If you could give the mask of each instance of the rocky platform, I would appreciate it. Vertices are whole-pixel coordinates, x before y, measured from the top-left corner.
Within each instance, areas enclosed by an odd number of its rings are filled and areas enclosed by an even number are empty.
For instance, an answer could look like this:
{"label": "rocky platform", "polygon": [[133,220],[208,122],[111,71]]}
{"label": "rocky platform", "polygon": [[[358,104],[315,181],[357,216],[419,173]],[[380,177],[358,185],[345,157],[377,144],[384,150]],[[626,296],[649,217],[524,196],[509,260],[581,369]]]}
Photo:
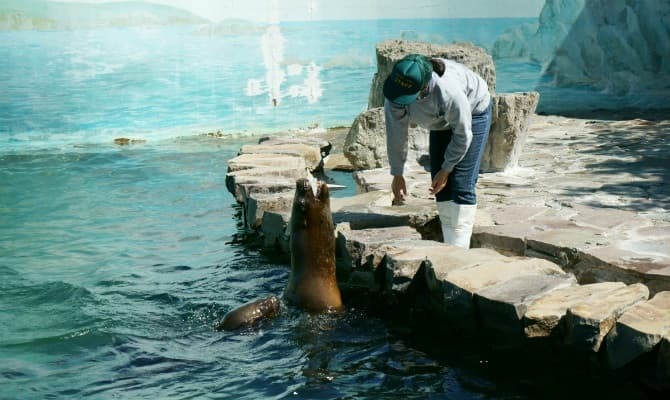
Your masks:
{"label": "rocky platform", "polygon": [[[481,175],[478,185],[479,209],[471,249],[456,248],[439,242],[441,236],[436,207],[428,194],[429,174],[418,164],[407,169],[408,201],[402,206],[391,206],[390,177],[385,168],[354,172],[358,195],[330,199],[337,234],[338,280],[345,293],[362,293],[387,302],[390,307],[408,301],[438,317],[441,326],[450,331],[481,335],[492,345],[517,348],[545,339],[573,351],[596,355],[613,368],[631,368],[644,360],[647,373],[645,380],[661,390],[670,390],[670,225],[667,157],[670,122],[583,120],[556,117],[532,116],[526,146],[517,167],[505,172]],[[339,138],[305,136],[262,141],[259,145],[245,146],[238,157],[229,161],[228,188],[243,207],[246,226],[262,238],[264,246],[288,253],[288,226],[295,177],[311,177],[328,169],[332,158],[343,169],[347,161],[337,155]],[[334,156],[315,161],[315,154],[327,157],[335,141]]]}

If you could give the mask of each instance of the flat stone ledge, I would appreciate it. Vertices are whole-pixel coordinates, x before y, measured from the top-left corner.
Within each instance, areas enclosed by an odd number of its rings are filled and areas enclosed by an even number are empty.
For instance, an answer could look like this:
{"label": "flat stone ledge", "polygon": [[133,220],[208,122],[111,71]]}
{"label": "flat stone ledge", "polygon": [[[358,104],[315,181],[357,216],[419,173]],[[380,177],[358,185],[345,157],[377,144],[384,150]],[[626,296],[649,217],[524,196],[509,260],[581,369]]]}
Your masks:
{"label": "flat stone ledge", "polygon": [[529,306],[537,299],[559,289],[576,286],[577,282],[574,276],[570,274],[558,275],[549,274],[545,275],[525,275],[496,285],[490,286],[475,293],[474,299],[486,334],[490,337],[490,341],[498,344],[519,346],[525,338],[524,331],[523,319]]}
{"label": "flat stone ledge", "polygon": [[269,177],[247,176],[239,176],[235,178],[233,187],[231,191],[237,202],[245,205],[249,198],[251,196],[255,194],[272,193],[280,193],[295,190],[295,179],[283,177]]}
{"label": "flat stone ledge", "polygon": [[305,161],[306,165],[310,172],[314,172],[320,170],[323,164],[323,161],[320,148],[300,143],[295,143],[291,144],[277,144],[275,145],[269,144],[247,145],[241,146],[240,155],[249,154],[275,154],[302,157]]}
{"label": "flat stone ledge", "polygon": [[589,301],[576,304],[568,308],[565,319],[566,323],[566,330],[565,343],[577,349],[594,352],[598,352],[603,341],[618,319],[627,309],[640,302],[647,300],[649,296],[649,291],[647,287],[640,283],[613,290]]}
{"label": "flat stone ledge", "polygon": [[245,209],[245,218],[247,227],[251,229],[256,229],[261,227],[263,215],[268,211],[285,211],[291,209],[294,197],[294,191],[284,191],[286,192],[270,193],[252,193],[248,198]]}
{"label": "flat stone ledge", "polygon": [[304,170],[308,168],[303,157],[296,156],[292,156],[284,154],[279,155],[279,154],[270,153],[268,154],[242,154],[228,161],[228,172],[234,172],[262,167],[269,167],[285,169]]}
{"label": "flat stone ledge", "polygon": [[367,264],[372,267],[380,262],[383,255],[379,255],[379,249],[383,246],[388,249],[388,242],[409,241],[421,240],[421,236],[416,230],[406,226],[402,226],[371,229],[359,229],[355,230],[350,228],[349,224],[345,224],[346,228],[339,224],[337,228],[336,249],[336,254],[339,260],[338,263],[349,265],[353,268],[360,268],[362,264]]}
{"label": "flat stone ledge", "polygon": [[588,303],[615,290],[625,288],[625,284],[621,282],[606,282],[584,285],[577,285],[558,289],[547,294],[535,300],[529,305],[523,319],[524,331],[526,338],[538,338],[554,336],[561,336],[558,330],[569,308],[581,303]]}
{"label": "flat stone ledge", "polygon": [[[567,274],[558,266],[545,260],[520,257],[506,257],[502,256],[487,260],[482,260],[466,266],[445,268],[438,264],[433,266],[437,288],[442,298],[438,306],[438,312],[444,315],[447,320],[459,325],[461,329],[473,333],[477,328],[474,296],[481,291],[515,280],[524,280],[528,278],[540,280],[545,279],[549,281],[554,277],[559,281],[564,279],[574,280],[571,274]],[[518,332],[523,331],[519,326]]]}
{"label": "flat stone ledge", "polygon": [[322,159],[329,155],[333,146],[329,141],[316,135],[303,135],[301,136],[272,136],[264,137],[259,140],[258,144],[267,146],[286,145],[292,145],[299,144],[317,148],[319,149]]}
{"label": "flat stone ledge", "polygon": [[342,207],[333,212],[333,220],[336,224],[345,222],[349,223],[352,229],[360,229],[383,228],[399,226],[409,226],[419,230],[425,225],[438,218],[437,210],[433,202],[416,199],[413,202],[400,206],[371,205],[364,207],[355,205]]}
{"label": "flat stone ledge", "polygon": [[637,358],[643,354],[651,351],[666,336],[670,336],[670,292],[659,292],[649,301],[636,304],[628,309],[617,321],[614,327],[607,336],[607,357],[610,364],[613,368],[620,368]]}
{"label": "flat stone ledge", "polygon": [[273,211],[266,211],[263,215],[260,229],[263,237],[263,247],[268,248],[276,248],[287,254],[289,253],[289,244],[290,236],[287,231],[288,223],[292,211],[278,210]]}

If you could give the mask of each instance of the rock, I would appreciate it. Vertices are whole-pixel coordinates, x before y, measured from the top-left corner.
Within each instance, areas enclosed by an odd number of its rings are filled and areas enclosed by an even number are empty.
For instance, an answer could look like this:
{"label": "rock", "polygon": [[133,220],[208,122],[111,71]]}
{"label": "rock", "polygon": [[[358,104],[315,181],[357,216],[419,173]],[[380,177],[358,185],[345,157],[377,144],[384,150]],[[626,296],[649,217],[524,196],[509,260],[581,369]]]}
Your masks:
{"label": "rock", "polygon": [[525,237],[528,232],[528,227],[524,224],[489,226],[479,226],[475,223],[471,240],[471,247],[476,248],[487,248],[494,249],[509,255],[514,255],[521,256],[526,254],[526,242]]}
{"label": "rock", "polygon": [[336,223],[348,222],[352,229],[361,229],[382,228],[402,226],[409,226],[420,232],[429,229],[429,225],[439,218],[437,210],[434,201],[417,199],[413,199],[412,202],[399,206],[378,206],[372,205],[365,207],[359,207],[355,206],[345,207],[333,212],[333,221]]}
{"label": "rock", "polygon": [[638,107],[642,104],[658,104],[659,92],[667,99],[667,85],[659,87],[658,82],[667,82],[670,77],[670,33],[667,29],[670,5],[667,1],[647,0],[620,0],[613,3],[603,0],[546,0],[537,24],[512,28],[499,37],[493,47],[496,58],[524,56],[546,67],[546,73],[552,76],[552,84],[557,86],[592,87],[599,92],[606,91],[607,95],[584,102],[574,96],[553,96],[543,101],[541,107],[544,112],[551,113],[613,107],[611,99],[618,96],[615,108]]}
{"label": "rock", "polygon": [[259,139],[258,145],[259,144],[270,146],[281,145],[290,145],[301,144],[313,147],[317,147],[320,149],[321,157],[324,158],[329,155],[333,146],[327,139],[316,136],[270,136]]}
{"label": "rock", "polygon": [[557,289],[577,286],[577,281],[573,274],[546,274],[521,276],[517,278],[487,287],[475,293],[474,299],[486,334],[490,341],[496,344],[517,346],[521,344],[524,338],[523,319],[530,304],[535,300]]}
{"label": "rock", "polygon": [[294,191],[285,191],[287,192],[269,193],[255,193],[249,196],[246,203],[245,214],[245,221],[248,228],[255,229],[261,226],[263,214],[268,211],[290,212],[292,206],[294,195]]}
{"label": "rock", "polygon": [[399,246],[392,244],[380,248],[380,250],[384,250],[389,259],[389,266],[398,269],[402,268],[406,265],[411,265],[415,271],[422,261],[427,259],[442,272],[472,265],[478,262],[489,262],[497,257],[501,257],[498,253],[484,249],[474,249],[471,251],[440,242],[423,240],[411,242],[411,246]]}
{"label": "rock", "polygon": [[492,124],[487,144],[482,158],[480,171],[485,172],[491,172],[504,171],[517,166],[520,156],[528,134],[529,118],[535,112],[539,99],[539,93],[535,92],[523,93],[499,94],[493,97],[493,105]]}
{"label": "rock", "polygon": [[268,211],[263,214],[260,230],[261,230],[263,237],[263,246],[267,248],[275,248],[286,254],[289,254],[289,243],[290,235],[287,231],[288,222],[290,219],[291,210],[287,211]]}
{"label": "rock", "polygon": [[[336,243],[336,253],[338,260],[338,264],[350,268],[360,268],[362,264],[368,262],[368,266],[376,266],[380,261],[383,255],[378,249],[382,246],[390,242],[420,240],[421,236],[415,229],[405,226],[382,228],[353,230],[351,229],[342,229],[340,224],[338,224]],[[389,246],[384,246],[386,250]]]}
{"label": "rock", "polygon": [[580,303],[587,303],[617,289],[625,288],[626,284],[619,282],[606,282],[600,283],[562,288],[551,292],[538,298],[529,305],[523,319],[525,336],[529,338],[547,337],[555,335],[558,335],[557,329],[560,323],[565,316],[568,308]]}
{"label": "rock", "polygon": [[276,154],[270,153],[268,154],[242,154],[228,161],[228,172],[234,172],[256,168],[266,167],[270,167],[282,169],[287,169],[304,170],[308,168],[303,157],[295,156],[291,156],[284,154]]}
{"label": "rock", "polygon": [[584,251],[579,263],[574,266],[575,273],[581,275],[580,279],[600,281],[616,279],[629,283],[641,281],[649,288],[651,294],[670,290],[670,257],[663,253],[670,247],[670,240],[666,238],[644,238],[639,231],[634,233],[635,240],[618,241],[616,244],[591,248]]}
{"label": "rock", "polygon": [[[408,196],[407,202],[411,202],[413,198],[435,200],[429,193],[429,189],[431,181],[430,173],[423,168],[416,164],[412,165],[410,164],[405,167],[404,175]],[[390,190],[392,179],[388,167],[354,172],[353,177],[360,191],[365,192],[380,190]]]}
{"label": "rock", "polygon": [[390,206],[392,202],[392,195],[390,190],[376,190],[357,194],[352,196],[339,198],[330,198],[330,204],[331,212],[337,212],[343,209],[357,208],[362,209],[369,206]]}
{"label": "rock", "polygon": [[[565,277],[569,276],[556,265],[545,260],[520,257],[508,257],[500,256],[488,259],[491,250],[484,250],[490,252],[478,262],[472,264],[473,260],[463,266],[457,267],[445,268],[438,263],[433,266],[435,273],[435,278],[442,296],[441,312],[448,320],[459,328],[471,332],[476,329],[475,309],[473,299],[476,293],[489,287],[526,276],[537,277],[551,275],[559,277]],[[470,252],[474,250],[464,250]]]}
{"label": "rock", "polygon": [[356,170],[356,169],[349,161],[344,154],[340,153],[336,154],[332,154],[327,157],[324,161],[324,168],[330,170],[339,171],[352,172]]}
{"label": "rock", "polygon": [[638,303],[631,307],[619,318],[614,327],[607,336],[607,358],[610,365],[614,368],[621,368],[643,354],[650,351],[666,336],[670,336],[670,292],[660,292],[647,302]]}
{"label": "rock", "polygon": [[[355,169],[360,170],[388,167],[387,149],[385,127],[385,118],[383,108],[374,108],[363,112],[355,119],[346,137],[343,149],[344,154]],[[410,127],[409,131],[407,160],[417,160],[422,156],[428,153],[428,131],[418,127]]]}
{"label": "rock", "polygon": [[226,185],[228,189],[235,198],[238,203],[246,204],[247,200],[252,193],[276,193],[289,191],[295,189],[295,179],[286,177],[270,177],[260,176],[234,175],[230,177],[226,176]]}
{"label": "rock", "polygon": [[122,146],[134,144],[142,144],[146,143],[146,139],[134,139],[122,137],[120,138],[116,138],[112,141],[117,145]]}
{"label": "rock", "polygon": [[368,109],[383,107],[384,101],[382,87],[385,80],[392,70],[394,64],[403,57],[408,54],[416,53],[431,57],[440,57],[460,62],[476,72],[486,80],[491,94],[495,93],[496,81],[495,66],[492,58],[483,48],[467,43],[445,45],[439,45],[421,42],[398,40],[388,40],[376,45],[377,71],[374,76],[370,91]]}
{"label": "rock", "polygon": [[267,145],[263,144],[257,145],[244,145],[240,151],[240,155],[247,154],[271,154],[295,156],[303,158],[309,171],[312,172],[318,171],[322,168],[323,164],[320,147],[312,145],[312,146],[301,143],[293,144],[285,144]]}
{"label": "rock", "polygon": [[374,255],[375,259],[368,258],[368,263],[375,263],[384,256],[387,258],[385,266],[388,270],[387,276],[390,277],[385,281],[390,282],[406,281],[414,277],[422,262],[426,260],[442,260],[449,257],[459,250],[453,246],[431,240],[418,240],[421,238],[412,238],[412,240],[397,240],[392,242],[388,242],[377,248]]}
{"label": "rock", "polygon": [[604,294],[597,298],[574,305],[568,308],[565,319],[566,323],[566,330],[565,343],[581,350],[598,352],[605,337],[615,324],[617,319],[628,309],[639,302],[647,300],[649,293],[648,289],[644,284],[636,283]]}

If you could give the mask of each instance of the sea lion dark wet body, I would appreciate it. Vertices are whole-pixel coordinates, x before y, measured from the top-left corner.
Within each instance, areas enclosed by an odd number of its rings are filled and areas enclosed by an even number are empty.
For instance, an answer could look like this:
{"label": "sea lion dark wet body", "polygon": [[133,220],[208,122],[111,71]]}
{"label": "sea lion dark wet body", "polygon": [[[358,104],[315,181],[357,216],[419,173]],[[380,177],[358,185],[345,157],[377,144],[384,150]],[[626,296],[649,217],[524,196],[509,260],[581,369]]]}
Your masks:
{"label": "sea lion dark wet body", "polygon": [[227,313],[217,327],[216,330],[232,330],[252,326],[261,320],[267,318],[272,318],[280,313],[280,301],[276,296],[273,295],[251,302],[245,304]]}
{"label": "sea lion dark wet body", "polygon": [[[341,311],[343,307],[340,290],[337,284],[335,260],[335,236],[330,207],[329,191],[325,182],[318,182],[316,195],[307,179],[297,180],[291,218],[291,270],[285,294],[288,301],[312,313]],[[253,325],[265,318],[272,318],[280,313],[280,301],[275,295],[263,299],[248,303],[226,314],[217,327],[218,330],[232,330]]]}
{"label": "sea lion dark wet body", "polygon": [[337,284],[335,260],[335,236],[330,207],[329,190],[325,182],[318,182],[315,194],[307,178],[296,181],[296,187],[290,223],[291,269],[288,284],[285,290],[285,297],[292,303],[310,312],[338,311],[343,308],[340,290]]}

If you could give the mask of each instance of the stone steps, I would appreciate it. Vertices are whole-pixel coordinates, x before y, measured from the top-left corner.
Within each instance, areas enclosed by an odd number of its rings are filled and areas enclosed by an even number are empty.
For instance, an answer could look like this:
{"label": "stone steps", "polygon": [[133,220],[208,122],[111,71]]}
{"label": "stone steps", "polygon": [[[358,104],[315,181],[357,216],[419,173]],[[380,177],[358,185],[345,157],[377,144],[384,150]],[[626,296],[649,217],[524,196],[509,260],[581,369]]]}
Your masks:
{"label": "stone steps", "polygon": [[[337,233],[336,248],[339,284],[345,288],[412,300],[440,318],[438,323],[457,331],[482,335],[491,345],[523,346],[530,341],[549,338],[558,345],[586,353],[604,353],[611,367],[622,368],[645,356],[653,355],[655,379],[660,382],[670,377],[670,292],[662,284],[655,287],[655,296],[649,301],[650,289],[632,274],[615,282],[579,284],[578,279],[594,268],[606,269],[607,265],[596,263],[590,249],[607,248],[615,243],[609,231],[650,229],[645,221],[630,220],[628,214],[604,213],[579,206],[559,208],[518,206],[503,212],[487,207],[478,215],[475,241],[481,248],[463,249],[426,239],[439,236],[439,223],[435,203],[424,193],[413,192],[404,206],[391,206],[390,175],[375,170],[356,173],[356,180],[369,191],[351,197],[330,199]],[[265,173],[269,164],[299,153],[310,159],[317,153],[324,158],[324,145],[321,141],[299,142],[299,137],[285,140],[270,140],[254,146],[245,146],[245,152],[231,161],[229,190],[243,206],[246,226],[262,235],[264,245],[288,253],[288,225],[295,181],[288,172]],[[427,172],[417,168],[409,172],[414,189],[428,188],[418,182],[428,181]],[[296,176],[312,176],[310,170],[294,159],[287,159],[286,164],[296,165]],[[305,159],[306,165],[323,164]],[[293,152],[286,146],[299,146]]]}

